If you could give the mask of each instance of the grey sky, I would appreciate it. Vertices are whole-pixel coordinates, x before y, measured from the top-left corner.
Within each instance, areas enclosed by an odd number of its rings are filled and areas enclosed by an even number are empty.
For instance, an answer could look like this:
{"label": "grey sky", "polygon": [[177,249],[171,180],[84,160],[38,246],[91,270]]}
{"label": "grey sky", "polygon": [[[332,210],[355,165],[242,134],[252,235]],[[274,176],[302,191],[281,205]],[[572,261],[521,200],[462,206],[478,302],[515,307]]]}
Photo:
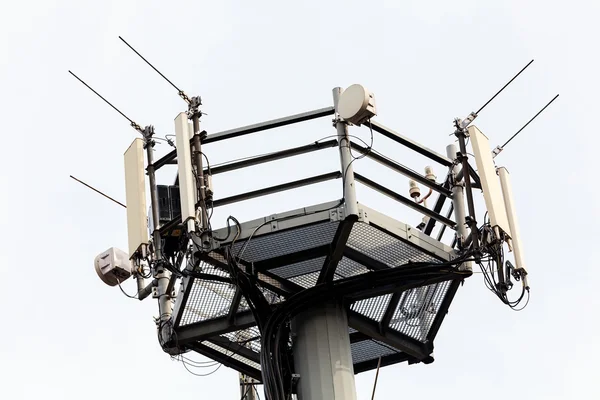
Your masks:
{"label": "grey sky", "polygon": [[[93,269],[93,257],[111,246],[127,249],[125,210],[67,178],[71,173],[124,202],[123,153],[136,134],[121,117],[66,73],[70,68],[140,124],[153,124],[161,134],[173,133],[173,119],[185,106],[174,90],[117,39],[122,35],[188,93],[203,96],[203,128],[211,132],[331,105],[331,88],[361,82],[376,94],[380,121],[441,153],[451,141],[452,119],[475,110],[533,57],[536,63],[482,113],[475,124],[496,144],[502,143],[559,91],[562,96],[497,159],[511,171],[532,288],[532,300],[525,312],[512,313],[486,290],[479,274],[468,280],[458,293],[437,338],[433,365],[396,365],[381,370],[377,398],[545,399],[600,398],[597,382],[598,332],[597,257],[600,192],[593,178],[598,176],[597,94],[600,90],[598,43],[600,3],[592,1],[356,1],[302,2],[252,1],[2,1],[0,13],[0,99],[1,161],[2,263],[4,314],[0,335],[0,399],[161,398],[175,394],[181,399],[238,399],[237,373],[224,367],[209,377],[195,377],[160,351],[152,318],[157,312],[155,301],[133,301],[99,281]],[[210,149],[211,163],[307,143],[335,133],[329,121],[321,120],[294,128],[261,134]],[[337,165],[335,150],[320,157],[281,163],[277,169],[262,168],[215,181],[219,197],[331,170]],[[220,227],[230,213],[244,220],[340,197],[335,183],[219,211],[214,220]],[[406,223],[417,225],[419,217],[362,188],[358,200]],[[420,171],[426,164],[376,135],[373,147]],[[357,375],[359,399],[369,399],[374,373]],[[354,168],[376,174],[381,170],[365,161]],[[405,182],[394,184],[390,174],[380,180],[404,192]],[[174,179],[171,171],[160,176],[163,181]],[[352,131],[369,141],[368,131]],[[169,150],[161,144],[159,155]]]}

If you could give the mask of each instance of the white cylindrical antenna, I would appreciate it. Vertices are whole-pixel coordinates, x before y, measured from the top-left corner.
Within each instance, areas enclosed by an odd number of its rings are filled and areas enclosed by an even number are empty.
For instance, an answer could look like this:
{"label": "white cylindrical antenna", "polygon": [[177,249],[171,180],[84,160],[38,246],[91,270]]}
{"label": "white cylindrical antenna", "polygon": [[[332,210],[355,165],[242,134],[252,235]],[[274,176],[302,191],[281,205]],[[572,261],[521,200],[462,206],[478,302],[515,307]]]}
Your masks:
{"label": "white cylindrical antenna", "polygon": [[505,167],[500,167],[498,170],[504,201],[507,213],[508,221],[510,226],[512,243],[512,248],[514,253],[514,257],[517,270],[521,269],[526,272],[523,255],[523,251],[520,238],[518,223],[512,191],[512,187],[510,179],[510,175]]}
{"label": "white cylindrical antenna", "polygon": [[196,200],[195,181],[192,169],[192,160],[190,148],[190,134],[187,114],[183,112],[175,118],[176,145],[178,169],[180,193],[181,215],[182,221],[187,227],[188,232],[195,231],[195,208]]}

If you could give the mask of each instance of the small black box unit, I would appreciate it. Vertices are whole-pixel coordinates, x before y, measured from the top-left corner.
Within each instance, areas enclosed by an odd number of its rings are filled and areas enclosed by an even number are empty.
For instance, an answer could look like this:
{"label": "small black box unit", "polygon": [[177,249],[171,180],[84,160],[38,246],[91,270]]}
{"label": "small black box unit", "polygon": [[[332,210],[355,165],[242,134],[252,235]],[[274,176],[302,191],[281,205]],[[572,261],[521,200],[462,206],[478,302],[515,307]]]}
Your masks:
{"label": "small black box unit", "polygon": [[158,199],[158,210],[160,225],[165,225],[181,215],[180,196],[178,186],[157,185]]}

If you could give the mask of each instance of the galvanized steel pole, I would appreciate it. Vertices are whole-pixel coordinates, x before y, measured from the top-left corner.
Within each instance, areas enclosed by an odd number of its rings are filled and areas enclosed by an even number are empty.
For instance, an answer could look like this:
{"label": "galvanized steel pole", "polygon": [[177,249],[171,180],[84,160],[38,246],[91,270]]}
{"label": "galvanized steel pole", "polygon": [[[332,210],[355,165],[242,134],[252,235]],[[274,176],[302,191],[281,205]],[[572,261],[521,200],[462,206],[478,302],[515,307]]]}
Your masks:
{"label": "galvanized steel pole", "polygon": [[343,186],[343,197],[345,202],[346,216],[351,215],[358,215],[358,207],[355,186],[355,182],[353,168],[352,164],[353,160],[350,150],[350,141],[348,135],[348,123],[340,118],[338,111],[338,104],[340,96],[343,90],[339,87],[333,88],[333,96],[335,111],[334,125],[337,131],[342,172]]}
{"label": "galvanized steel pole", "polygon": [[[465,211],[464,194],[463,187],[459,180],[459,172],[462,170],[456,162],[453,166],[451,171],[452,175],[451,180],[452,200],[457,232],[459,248],[464,247],[467,236],[466,218]],[[446,147],[447,155],[452,160],[456,159],[457,155],[457,149],[455,145],[451,144]],[[461,269],[472,271],[471,261],[461,265]],[[465,179],[470,179],[470,175],[468,174],[462,174]]]}

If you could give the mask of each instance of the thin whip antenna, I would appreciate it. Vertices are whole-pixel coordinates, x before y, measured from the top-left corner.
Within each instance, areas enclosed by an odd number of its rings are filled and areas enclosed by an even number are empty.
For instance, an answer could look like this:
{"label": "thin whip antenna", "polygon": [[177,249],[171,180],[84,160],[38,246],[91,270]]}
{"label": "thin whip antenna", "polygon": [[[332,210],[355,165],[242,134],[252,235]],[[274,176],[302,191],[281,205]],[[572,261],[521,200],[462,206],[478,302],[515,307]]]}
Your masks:
{"label": "thin whip antenna", "polygon": [[177,90],[180,97],[189,104],[190,100],[183,90],[180,89],[170,80],[155,67],[144,57],[136,50],[126,41],[120,36],[118,36],[120,40],[124,43],[135,53],[145,62],[153,69],[164,79],[174,88]]}
{"label": "thin whip antenna", "polygon": [[122,116],[129,121],[131,126],[138,132],[142,132],[141,127],[134,121],[128,117],[116,107],[96,91],[85,82],[76,75],[70,70],[68,72],[94,93],[110,106]]}
{"label": "thin whip antenna", "polygon": [[524,67],[507,83],[492,97],[474,114],[479,114],[487,105],[505,89],[511,83],[527,68],[535,61],[533,59]]}
{"label": "thin whip antenna", "polygon": [[70,174],[70,178],[82,184],[87,187],[103,196],[112,201],[125,208],[127,208],[126,205],[118,201],[102,192],[98,190],[84,182],[78,179],[71,175]]}
{"label": "thin whip antenna", "polygon": [[559,97],[559,94],[558,94],[549,102],[536,114],[520,129],[509,139],[501,146],[499,147],[502,149],[511,141],[522,131],[537,117],[552,103]]}

